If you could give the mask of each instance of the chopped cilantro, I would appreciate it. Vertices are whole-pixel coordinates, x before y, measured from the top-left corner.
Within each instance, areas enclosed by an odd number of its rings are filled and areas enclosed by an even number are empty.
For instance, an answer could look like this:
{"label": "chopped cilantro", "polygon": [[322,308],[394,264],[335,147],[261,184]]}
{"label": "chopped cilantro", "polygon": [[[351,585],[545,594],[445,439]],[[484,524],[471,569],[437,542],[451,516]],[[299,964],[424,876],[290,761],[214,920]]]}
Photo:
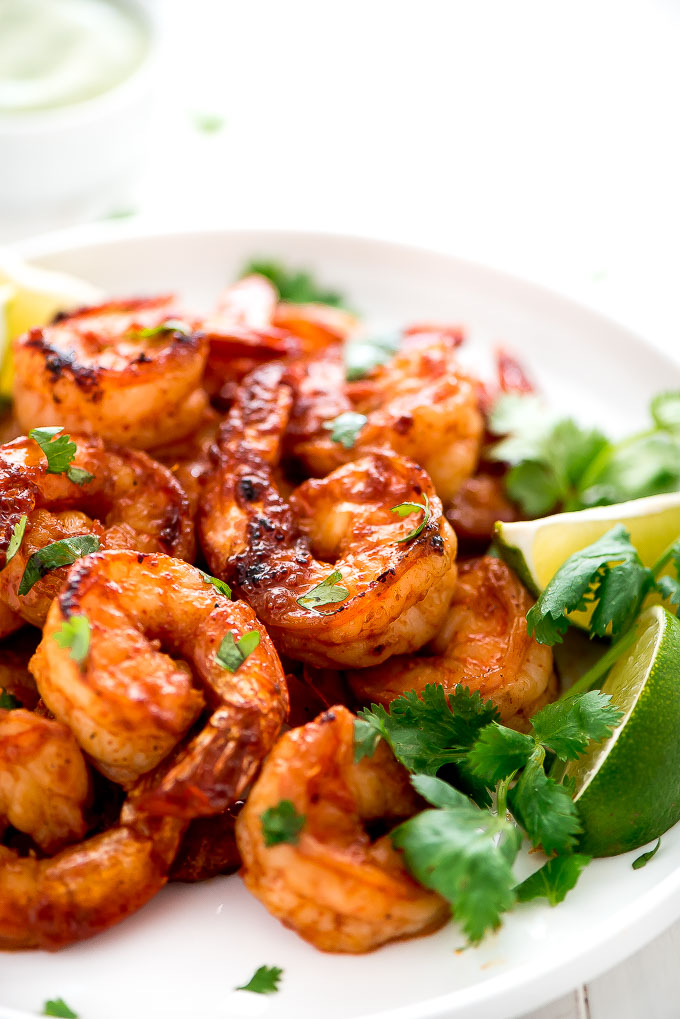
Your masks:
{"label": "chopped cilantro", "polygon": [[164,336],[169,333],[178,333],[182,335],[187,336],[191,334],[191,329],[187,324],[177,319],[168,319],[163,322],[155,326],[137,329],[132,330],[134,337],[140,339],[160,337]]}
{"label": "chopped cilantro", "polygon": [[247,991],[260,994],[267,994],[276,993],[279,989],[279,984],[283,971],[280,967],[275,967],[261,966],[256,971],[248,983],[237,987],[236,990]]}
{"label": "chopped cilantro", "polygon": [[424,503],[406,502],[391,508],[391,512],[396,513],[399,517],[403,518],[415,512],[423,512],[423,517],[420,523],[404,537],[396,540],[401,543],[410,541],[420,535],[429,521],[431,513],[428,496],[424,493]]}
{"label": "chopped cilantro", "polygon": [[7,710],[12,710],[22,707],[21,702],[4,688],[0,686],[0,709]]}
{"label": "chopped cilantro", "polygon": [[261,816],[261,821],[263,837],[266,846],[271,847],[283,843],[297,844],[306,819],[304,815],[298,814],[294,805],[291,800],[282,800],[274,807],[268,808]]}
{"label": "chopped cilantro", "polygon": [[98,550],[100,545],[99,538],[93,535],[81,535],[59,540],[52,543],[32,554],[28,560],[18,590],[20,596],[27,595],[38,580],[53,569],[72,564],[79,558]]}
{"label": "chopped cilantro", "polygon": [[58,474],[65,473],[68,479],[81,487],[94,479],[94,475],[83,469],[71,465],[77,451],[77,447],[68,434],[64,433],[55,438],[64,429],[60,426],[35,428],[29,432],[29,437],[36,441],[45,455],[48,462],[47,473]]}
{"label": "chopped cilantro", "polygon": [[82,666],[87,657],[90,645],[91,627],[86,615],[72,615],[69,619],[64,621],[59,631],[53,633],[53,638],[60,648],[71,648],[69,657]]}
{"label": "chopped cilantro", "polygon": [[46,1001],[43,1007],[43,1016],[58,1017],[60,1019],[78,1019],[78,1014],[67,1005],[61,997],[57,999]]}
{"label": "chopped cilantro", "polygon": [[650,850],[642,854],[633,861],[632,868],[636,870],[640,869],[646,865],[656,854],[660,848],[661,838],[658,838],[655,846]]}
{"label": "chopped cilantro", "polygon": [[238,641],[234,641],[234,634],[230,631],[225,635],[215,656],[217,663],[223,668],[234,673],[260,643],[260,633],[255,629],[244,634]]}
{"label": "chopped cilantro", "polygon": [[549,859],[542,867],[515,888],[518,902],[524,902],[543,897],[547,899],[550,905],[554,906],[563,901],[567,893],[575,886],[582,871],[591,862],[591,857],[581,854],[571,853]]}
{"label": "chopped cilantro", "polygon": [[331,432],[331,439],[335,442],[342,444],[347,450],[354,446],[359,433],[368,420],[365,415],[349,411],[341,414],[333,420],[325,422],[322,427]]}
{"label": "chopped cilantro", "polygon": [[314,611],[317,606],[342,602],[349,598],[349,591],[337,583],[342,577],[341,571],[335,571],[305,594],[297,598],[297,604],[304,608]]}
{"label": "chopped cilantro", "polygon": [[343,307],[345,303],[343,296],[338,292],[325,289],[315,279],[312,274],[306,271],[290,270],[278,261],[254,259],[244,267],[241,277],[253,274],[264,276],[272,282],[278,291],[281,300],[298,304],[317,303],[339,307]]}
{"label": "chopped cilantro", "polygon": [[7,547],[5,561],[5,566],[12,560],[18,551],[21,545],[25,531],[28,519],[26,515],[22,515],[20,519],[14,527]]}
{"label": "chopped cilantro", "polygon": [[225,582],[199,569],[198,571],[205,583],[210,584],[220,593],[231,600],[232,592],[230,586]]}
{"label": "chopped cilantro", "polygon": [[351,381],[361,380],[377,367],[390,361],[399,349],[400,343],[400,336],[388,336],[386,337],[362,338],[353,339],[347,342],[344,349],[345,368],[346,380]]}

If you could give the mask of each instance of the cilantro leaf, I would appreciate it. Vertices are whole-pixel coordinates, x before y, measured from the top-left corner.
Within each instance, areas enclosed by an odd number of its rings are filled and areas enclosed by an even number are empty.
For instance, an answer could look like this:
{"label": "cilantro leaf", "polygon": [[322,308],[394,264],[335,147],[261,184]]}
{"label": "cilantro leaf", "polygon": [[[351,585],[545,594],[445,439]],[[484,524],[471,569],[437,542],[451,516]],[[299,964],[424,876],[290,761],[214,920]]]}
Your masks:
{"label": "cilantro leaf", "polygon": [[344,349],[345,373],[347,381],[354,381],[362,379],[377,367],[388,362],[398,351],[401,341],[399,336],[354,339],[347,342]]}
{"label": "cilantro leaf", "polygon": [[659,837],[653,849],[642,854],[633,861],[632,867],[635,871],[643,867],[655,856],[659,849],[661,844],[661,838]]}
{"label": "cilantro leaf", "polygon": [[518,901],[524,902],[543,897],[547,899],[550,905],[554,906],[563,901],[567,893],[575,886],[582,871],[591,862],[591,857],[581,854],[570,854],[557,856],[549,860],[538,870],[515,888]]}
{"label": "cilantro leaf", "polygon": [[371,723],[360,718],[357,718],[354,723],[354,752],[353,759],[356,764],[364,758],[373,756],[381,737],[380,733]]}
{"label": "cilantro leaf", "polygon": [[232,592],[230,586],[225,582],[199,569],[198,571],[205,583],[210,584],[219,592],[231,600]]}
{"label": "cilantro leaf", "polygon": [[67,1005],[62,998],[53,1000],[49,1000],[44,1003],[42,1015],[53,1017],[59,1017],[59,1019],[78,1019],[78,1014]]}
{"label": "cilantro leaf", "polygon": [[555,574],[527,615],[528,630],[540,643],[549,644],[560,643],[569,625],[567,613],[576,610],[584,610],[595,603],[590,625],[591,635],[604,636],[610,626],[614,636],[627,629],[637,614],[643,599],[655,582],[651,571],[644,567],[625,527],[618,523],[597,541],[570,556]]}
{"label": "cilantro leaf", "polygon": [[12,560],[18,551],[21,545],[25,531],[28,519],[26,515],[22,515],[20,519],[14,527],[7,547],[5,561],[5,566]]}
{"label": "cilantro leaf", "polygon": [[622,717],[622,713],[611,701],[611,697],[597,689],[586,693],[556,701],[546,706],[531,718],[532,732],[535,740],[547,747],[563,761],[574,760],[585,751],[590,741],[600,742],[611,735],[612,729]]}
{"label": "cilantro leaf", "polygon": [[270,967],[263,965],[258,968],[251,979],[247,983],[236,988],[236,990],[247,991],[260,994],[267,994],[276,993],[279,989],[279,983],[284,970],[278,967]]}
{"label": "cilantro leaf", "polygon": [[83,469],[71,465],[76,453],[77,447],[68,434],[64,433],[55,438],[58,433],[63,432],[62,426],[51,427],[34,428],[29,433],[29,437],[36,441],[45,455],[48,462],[47,473],[58,474],[65,473],[69,480],[80,486],[94,480],[94,475]]}
{"label": "cilantro leaf", "polygon": [[340,293],[322,287],[309,272],[290,270],[281,263],[273,260],[265,260],[255,259],[248,263],[241,272],[242,277],[254,274],[264,276],[272,282],[278,291],[281,300],[298,304],[318,303],[339,307],[345,306],[345,300]]}
{"label": "cilantro leaf", "polygon": [[306,819],[304,815],[299,814],[291,800],[282,800],[274,807],[269,808],[263,812],[260,818],[265,846],[270,847],[283,843],[297,844],[299,840],[299,835],[304,826]]}
{"label": "cilantro leaf", "polygon": [[520,768],[525,766],[536,747],[535,740],[524,734],[495,723],[484,728],[468,754],[468,763],[474,774],[483,780],[492,788],[500,781],[510,776]]}
{"label": "cilantro leaf", "polygon": [[69,619],[64,621],[59,631],[53,633],[53,638],[60,648],[71,648],[70,658],[82,665],[87,657],[90,645],[91,627],[86,615],[72,615]]}
{"label": "cilantro leaf", "polygon": [[250,630],[236,641],[231,630],[225,635],[215,656],[217,663],[223,668],[234,673],[260,643],[260,633],[256,630]]}
{"label": "cilantro leaf", "polygon": [[331,431],[331,439],[335,442],[342,444],[344,448],[349,449],[354,446],[359,433],[366,423],[368,419],[365,415],[351,411],[348,411],[341,414],[331,421],[325,421],[322,428]]}
{"label": "cilantro leaf", "polygon": [[[473,744],[479,732],[492,721],[498,718],[498,710],[492,702],[483,702],[478,690],[471,694],[467,688],[457,687],[453,695],[448,696],[442,685],[428,684],[420,696],[413,690],[392,700],[388,710],[377,704],[358,711],[358,716],[386,740],[398,761],[410,771],[434,776],[446,764],[458,763]],[[368,739],[365,730],[362,738]]]}
{"label": "cilantro leaf", "polygon": [[26,595],[38,580],[53,569],[72,564],[79,558],[98,550],[100,546],[99,538],[93,535],[80,535],[57,541],[50,544],[32,554],[28,560],[18,590],[20,596]]}
{"label": "cilantro leaf", "polygon": [[191,333],[190,327],[184,322],[178,319],[168,319],[155,326],[137,329],[133,329],[131,333],[135,339],[141,339],[162,337],[169,333],[178,333],[188,337]]}
{"label": "cilantro leaf", "polygon": [[516,784],[508,793],[508,800],[511,811],[525,830],[535,847],[542,847],[546,854],[568,852],[576,845],[576,837],[582,830],[576,807],[567,788],[546,775],[543,766],[544,752],[540,748],[535,751]]}
{"label": "cilantro leaf", "polygon": [[405,517],[415,512],[423,512],[423,517],[420,523],[403,538],[397,539],[398,543],[405,543],[415,538],[422,532],[429,521],[431,514],[429,500],[427,494],[424,494],[424,503],[407,502],[398,505],[391,508],[391,512],[396,513],[400,517]]}
{"label": "cilantro leaf", "polygon": [[671,430],[680,429],[680,391],[676,390],[657,394],[652,400],[650,406],[650,413],[655,424],[660,428]]}
{"label": "cilantro leaf", "polygon": [[512,852],[517,843],[514,838],[501,847],[497,836],[513,829],[508,821],[475,806],[469,799],[439,780],[426,777],[427,785],[419,779],[414,782],[417,788],[445,806],[424,811],[398,826],[391,834],[392,843],[403,852],[407,868],[421,884],[437,892],[451,903],[454,915],[471,943],[479,942],[487,930],[498,928],[502,914],[515,902]]}
{"label": "cilantro leaf", "polygon": [[7,710],[12,710],[22,707],[21,702],[4,688],[0,686],[0,709]]}
{"label": "cilantro leaf", "polygon": [[342,577],[341,571],[335,571],[305,594],[297,599],[297,604],[306,609],[316,610],[316,606],[336,603],[345,601],[349,596],[349,591],[337,583]]}
{"label": "cilantro leaf", "polygon": [[680,485],[680,435],[658,430],[651,434],[645,434],[623,441],[610,449],[608,456],[601,461],[599,469],[585,473],[579,498],[579,506],[586,507],[611,504],[676,490]]}
{"label": "cilantro leaf", "polygon": [[506,490],[511,500],[519,505],[528,517],[537,517],[548,514],[560,500],[563,493],[553,472],[546,464],[531,460],[527,460],[511,468],[505,479]]}

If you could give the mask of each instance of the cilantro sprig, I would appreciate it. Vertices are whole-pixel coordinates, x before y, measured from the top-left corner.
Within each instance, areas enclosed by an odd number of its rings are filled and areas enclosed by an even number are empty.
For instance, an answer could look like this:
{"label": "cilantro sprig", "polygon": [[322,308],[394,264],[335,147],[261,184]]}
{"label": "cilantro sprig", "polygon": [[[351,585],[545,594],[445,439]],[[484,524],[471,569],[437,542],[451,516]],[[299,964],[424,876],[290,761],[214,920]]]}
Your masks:
{"label": "cilantro sprig", "polygon": [[222,640],[219,648],[215,656],[215,660],[221,667],[230,672],[235,673],[251,653],[260,645],[260,633],[256,630],[250,630],[236,641],[233,634],[230,630]]}
{"label": "cilantro sprig", "polygon": [[60,648],[70,649],[70,658],[82,666],[87,658],[90,646],[91,628],[87,615],[81,614],[72,616],[63,622],[61,628],[53,634],[53,638]]}
{"label": "cilantro sprig", "polygon": [[268,848],[283,843],[298,844],[299,836],[305,824],[306,817],[298,813],[292,801],[284,799],[275,806],[264,811],[260,818],[264,843]]}
{"label": "cilantro sprig", "polygon": [[408,502],[400,504],[391,508],[391,512],[396,513],[399,517],[403,518],[417,512],[423,512],[423,517],[419,524],[404,537],[396,540],[402,544],[419,536],[422,532],[428,523],[431,515],[430,503],[427,494],[423,494],[424,503]]}
{"label": "cilantro sprig", "polygon": [[37,443],[45,455],[48,462],[47,473],[56,474],[65,474],[69,480],[81,487],[93,480],[95,476],[82,468],[76,467],[72,465],[78,447],[71,439],[69,434],[65,433],[60,425],[56,427],[49,427],[35,428],[29,431],[29,437]]}
{"label": "cilantro sprig", "polygon": [[25,596],[39,580],[49,572],[60,567],[73,564],[77,559],[98,550],[100,546],[99,537],[92,535],[79,535],[53,542],[32,554],[28,560],[18,590],[19,596]]}
{"label": "cilantro sprig", "polygon": [[251,978],[246,984],[238,986],[236,990],[262,994],[268,994],[275,993],[280,989],[279,985],[283,972],[282,968],[263,965],[259,967]]}
{"label": "cilantro sprig", "polygon": [[[460,686],[448,697],[442,686],[427,686],[420,698],[414,690],[393,700],[388,709],[375,705],[361,711],[355,725],[355,761],[373,752],[380,738],[388,743],[396,758],[412,773],[413,786],[434,808],[415,815],[391,833],[395,846],[402,851],[409,870],[421,884],[438,892],[450,902],[455,916],[472,944],[480,940],[486,931],[498,927],[502,914],[519,901],[542,896],[552,903],[559,902],[574,884],[589,858],[574,852],[582,825],[569,787],[546,775],[545,763],[554,756],[566,761],[579,757],[593,741],[605,739],[621,716],[607,695],[594,691],[546,706],[532,718],[530,733],[519,733],[500,724],[495,706]],[[534,847],[542,849],[550,858],[537,875],[518,886],[512,870],[524,831]]]}
{"label": "cilantro sprig", "polygon": [[28,518],[24,513],[15,525],[6,550],[5,561],[3,568],[9,564],[19,550],[24,536]]}
{"label": "cilantro sprig", "polygon": [[315,612],[319,606],[343,602],[349,597],[349,591],[338,583],[342,578],[342,573],[336,570],[318,584],[296,600],[301,607]]}
{"label": "cilantro sprig", "polygon": [[355,444],[361,430],[368,420],[365,415],[351,411],[347,411],[339,415],[334,419],[323,423],[323,428],[331,432],[331,437],[332,441],[339,443],[346,449],[351,449]]}
{"label": "cilantro sprig", "polygon": [[278,291],[281,300],[298,304],[319,303],[337,307],[345,307],[345,299],[339,292],[322,287],[310,272],[290,269],[280,262],[274,260],[254,259],[244,266],[240,276],[244,277],[253,274],[264,276],[272,282]]}
{"label": "cilantro sprig", "polygon": [[78,1014],[69,1007],[61,997],[53,1000],[49,1000],[44,1003],[42,1015],[53,1017],[58,1017],[58,1019],[79,1019]]}
{"label": "cilantro sprig", "polygon": [[680,485],[680,391],[658,394],[650,404],[651,427],[615,443],[597,429],[585,428],[570,418],[557,418],[551,415],[539,397],[532,395],[505,394],[499,399],[492,410],[489,421],[490,431],[504,437],[487,452],[491,458],[511,465],[505,481],[508,494],[528,516],[541,516],[556,509],[575,510],[591,506],[611,504],[679,489]]}

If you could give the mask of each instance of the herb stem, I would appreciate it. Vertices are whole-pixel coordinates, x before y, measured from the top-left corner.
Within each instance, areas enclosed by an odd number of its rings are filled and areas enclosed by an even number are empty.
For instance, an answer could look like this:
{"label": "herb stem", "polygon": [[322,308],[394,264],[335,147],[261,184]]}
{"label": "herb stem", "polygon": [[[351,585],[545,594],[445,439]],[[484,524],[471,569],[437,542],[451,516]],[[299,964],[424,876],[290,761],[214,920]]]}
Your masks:
{"label": "herb stem", "polygon": [[626,438],[617,443],[609,443],[596,455],[584,472],[578,482],[578,487],[581,494],[593,485],[612,460],[614,456],[641,440],[651,437],[661,430],[657,426],[644,430]]}
{"label": "herb stem", "polygon": [[611,646],[593,666],[589,669],[568,689],[562,692],[559,700],[563,700],[588,691],[605,675],[621,655],[631,647],[637,637],[636,627],[632,626],[615,642]]}
{"label": "herb stem", "polygon": [[496,801],[498,817],[502,819],[507,815],[507,796],[510,784],[513,780],[517,772],[515,770],[508,776],[499,782],[496,791]]}
{"label": "herb stem", "polygon": [[656,580],[663,569],[672,558],[672,554],[677,544],[677,538],[669,544],[669,545],[663,553],[650,568],[655,580]]}

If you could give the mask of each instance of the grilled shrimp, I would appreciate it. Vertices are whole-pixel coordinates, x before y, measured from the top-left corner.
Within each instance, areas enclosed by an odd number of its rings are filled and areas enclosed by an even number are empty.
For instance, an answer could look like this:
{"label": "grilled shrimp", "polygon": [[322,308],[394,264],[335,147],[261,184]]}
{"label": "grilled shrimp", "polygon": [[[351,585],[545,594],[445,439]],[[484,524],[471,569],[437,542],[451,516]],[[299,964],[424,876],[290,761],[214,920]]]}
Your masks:
{"label": "grilled shrimp", "polygon": [[15,413],[24,430],[40,425],[59,425],[145,450],[190,434],[197,427],[208,399],[200,383],[207,357],[207,341],[202,334],[179,328],[162,330],[163,323],[177,324],[172,297],[112,302],[59,317],[51,326],[33,329],[14,341],[15,383],[14,387]]}
{"label": "grilled shrimp", "polygon": [[54,950],[104,931],[138,910],[164,885],[186,823],[178,818],[147,819],[125,806],[119,823],[108,831],[65,849],[52,858],[37,859],[32,856],[23,857],[0,845],[0,949],[40,948]]}
{"label": "grilled shrimp", "polygon": [[65,845],[82,839],[87,827],[83,811],[89,800],[90,782],[84,758],[74,738],[66,726],[23,709],[9,711],[0,709],[0,821],[4,818],[18,830],[27,834],[47,853],[53,853]]}
{"label": "grilled shrimp", "polygon": [[[96,767],[111,780],[129,786],[142,774],[148,778],[135,789],[134,804],[144,813],[178,814],[189,818],[221,811],[237,798],[277,736],[288,707],[285,677],[269,638],[250,607],[222,596],[200,570],[164,555],[111,551],[86,556],[73,566],[62,591],[49,610],[42,641],[31,664],[42,698],[57,718],[67,724]],[[91,638],[86,659],[79,665],[53,637],[72,616],[86,616]],[[237,640],[256,629],[260,644],[238,665],[223,666],[217,656],[225,637]],[[167,758],[207,704],[210,713],[200,732],[171,759]],[[163,760],[162,773],[151,771]]]}
{"label": "grilled shrimp", "polygon": [[[387,834],[373,841],[366,826],[372,822],[387,820],[395,824],[418,811],[418,802],[405,771],[394,759],[385,744],[379,744],[374,755],[354,764],[354,717],[342,706],[331,709],[309,724],[283,735],[268,758],[236,822],[237,840],[243,863],[242,875],[246,886],[274,916],[322,951],[363,953],[389,941],[429,931],[442,924],[450,913],[442,898],[422,888],[410,877]],[[265,844],[262,815],[282,802],[288,800],[305,820],[296,843]]]}
{"label": "grilled shrimp", "polygon": [[[278,647],[291,657],[319,665],[343,664],[369,666],[395,654],[415,650],[433,637],[445,616],[455,580],[456,537],[442,515],[441,505],[426,474],[413,463],[390,452],[375,453],[340,468],[326,478],[307,481],[285,502],[275,486],[272,473],[291,400],[290,389],[280,385],[282,366],[269,365],[250,375],[222,430],[218,465],[206,484],[199,517],[202,544],[213,573],[231,580],[264,622]],[[410,516],[396,516],[392,508],[404,503],[415,504]]]}
{"label": "grilled shrimp", "polygon": [[482,557],[459,564],[458,580],[447,619],[438,634],[419,655],[395,656],[375,669],[349,671],[347,678],[356,697],[363,703],[377,702],[386,705],[397,696],[411,690],[422,691],[427,684],[442,684],[450,693],[458,683],[480,693],[482,697],[494,701],[505,724],[521,730],[526,728],[528,720],[538,709],[555,697],[556,685],[551,648],[536,642],[527,632],[526,614],[532,603],[532,599],[515,574],[500,559]]}
{"label": "grilled shrimp", "polygon": [[0,573],[0,600],[10,610],[35,625],[42,625],[50,604],[66,575],[66,567],[53,570],[38,580],[27,594],[17,594],[29,557],[51,543],[77,535],[92,534],[98,537],[102,548],[133,548],[142,551],[163,551],[185,559],[193,558],[195,548],[193,528],[188,500],[181,487],[166,469],[139,451],[106,446],[95,437],[73,436],[77,448],[72,465],[94,476],[80,486],[65,474],[50,473],[46,457],[34,440],[22,437],[0,448],[0,548],[6,551],[14,529],[25,515],[27,520],[22,541],[16,554]]}
{"label": "grilled shrimp", "polygon": [[[478,460],[483,430],[483,419],[479,409],[478,384],[461,372],[455,354],[456,343],[445,332],[439,336],[411,337],[403,350],[388,363],[378,367],[363,381],[345,383],[341,348],[328,349],[317,358],[291,368],[291,381],[298,395],[290,429],[291,452],[315,475],[324,475],[339,465],[355,459],[376,448],[389,448],[416,461],[430,475],[439,496],[445,504],[452,498],[462,482],[474,472]],[[366,419],[350,448],[333,439],[327,425],[348,410],[363,415]]]}

